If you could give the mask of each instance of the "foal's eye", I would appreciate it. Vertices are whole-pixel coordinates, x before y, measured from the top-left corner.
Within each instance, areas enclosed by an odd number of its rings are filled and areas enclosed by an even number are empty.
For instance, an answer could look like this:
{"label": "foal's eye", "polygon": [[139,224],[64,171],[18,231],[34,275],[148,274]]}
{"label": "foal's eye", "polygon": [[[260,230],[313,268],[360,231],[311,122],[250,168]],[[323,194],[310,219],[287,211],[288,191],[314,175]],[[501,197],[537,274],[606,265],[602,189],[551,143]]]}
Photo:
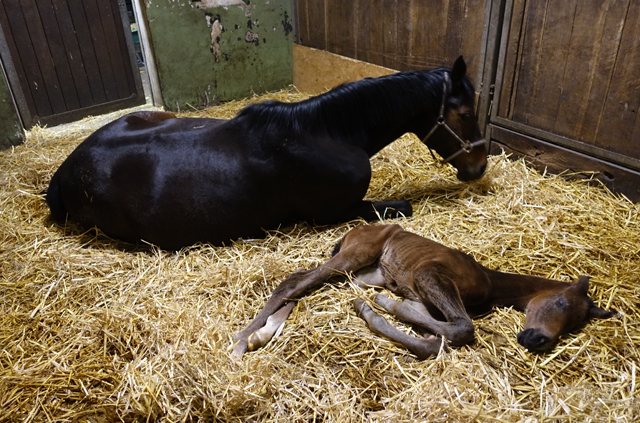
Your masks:
{"label": "foal's eye", "polygon": [[460,114],[461,119],[466,122],[467,121],[471,119],[471,114],[467,113],[462,113],[464,114]]}
{"label": "foal's eye", "polygon": [[567,306],[567,302],[566,298],[558,298],[560,299],[556,300],[556,306],[562,309],[563,309]]}

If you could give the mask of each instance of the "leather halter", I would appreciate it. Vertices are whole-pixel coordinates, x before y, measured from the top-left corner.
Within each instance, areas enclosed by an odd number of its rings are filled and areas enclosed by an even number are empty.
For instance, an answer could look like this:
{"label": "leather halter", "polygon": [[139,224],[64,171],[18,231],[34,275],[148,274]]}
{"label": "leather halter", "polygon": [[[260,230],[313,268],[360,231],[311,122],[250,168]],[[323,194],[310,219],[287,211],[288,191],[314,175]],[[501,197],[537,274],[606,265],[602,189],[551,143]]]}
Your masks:
{"label": "leather halter", "polygon": [[[445,106],[450,84],[449,74],[445,72],[444,75],[443,92],[443,96],[439,114],[436,123],[429,132],[422,140],[423,144],[427,146],[435,162],[442,165],[448,163],[452,160],[464,152],[465,153],[469,153],[476,147],[487,143],[484,139],[473,142],[463,139],[454,131],[451,128],[446,122],[444,115]],[[431,148],[427,144],[428,139],[441,127],[447,130],[460,144],[460,149],[445,159],[438,160],[435,156]]]}

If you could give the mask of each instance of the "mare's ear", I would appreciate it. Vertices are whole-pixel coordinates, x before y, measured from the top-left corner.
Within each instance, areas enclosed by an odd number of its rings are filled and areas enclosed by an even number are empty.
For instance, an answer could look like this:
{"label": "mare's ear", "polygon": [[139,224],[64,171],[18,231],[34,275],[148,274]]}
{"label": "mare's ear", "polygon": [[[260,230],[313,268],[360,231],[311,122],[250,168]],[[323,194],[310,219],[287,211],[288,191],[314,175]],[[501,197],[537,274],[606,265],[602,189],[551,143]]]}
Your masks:
{"label": "mare's ear", "polygon": [[466,74],[467,68],[466,64],[463,58],[463,56],[459,56],[454,63],[451,72],[451,77],[454,87],[459,86],[463,79]]}
{"label": "mare's ear", "polygon": [[581,276],[574,284],[574,285],[580,294],[587,295],[588,293],[590,276]]}
{"label": "mare's ear", "polygon": [[607,319],[612,317],[617,313],[613,311],[608,311],[592,304],[591,308],[589,309],[588,316],[589,319],[593,318],[602,319]]}

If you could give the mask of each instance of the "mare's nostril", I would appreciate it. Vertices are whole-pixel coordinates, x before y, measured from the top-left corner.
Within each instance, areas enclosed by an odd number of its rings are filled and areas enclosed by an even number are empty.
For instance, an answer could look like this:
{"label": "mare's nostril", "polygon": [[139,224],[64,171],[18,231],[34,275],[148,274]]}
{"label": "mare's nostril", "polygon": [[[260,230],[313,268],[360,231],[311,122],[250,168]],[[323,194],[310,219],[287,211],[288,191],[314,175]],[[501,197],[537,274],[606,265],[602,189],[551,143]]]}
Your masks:
{"label": "mare's nostril", "polygon": [[485,170],[486,170],[487,164],[483,164],[480,168],[480,174],[484,174]]}

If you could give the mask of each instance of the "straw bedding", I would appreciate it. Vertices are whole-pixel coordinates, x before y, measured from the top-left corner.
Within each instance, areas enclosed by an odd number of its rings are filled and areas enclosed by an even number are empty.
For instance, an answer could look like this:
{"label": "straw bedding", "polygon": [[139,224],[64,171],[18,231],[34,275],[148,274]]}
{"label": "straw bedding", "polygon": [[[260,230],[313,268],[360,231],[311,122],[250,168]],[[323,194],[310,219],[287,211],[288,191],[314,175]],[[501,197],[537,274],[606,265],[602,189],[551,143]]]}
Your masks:
{"label": "straw bedding", "polygon": [[[359,290],[347,282],[326,287],[300,301],[278,337],[265,348],[245,355],[241,363],[229,359],[230,337],[247,324],[263,306],[276,284],[296,269],[314,267],[327,259],[334,244],[359,221],[321,228],[300,224],[269,231],[264,239],[238,241],[224,248],[200,244],[177,253],[119,243],[94,230],[83,233],[72,225],[62,228],[50,223],[43,193],[53,172],[80,141],[116,114],[58,128],[31,130],[24,145],[0,154],[0,421],[179,421],[202,419],[209,421],[300,421],[354,422],[467,421],[530,422],[553,421],[636,422],[640,417],[639,344],[640,207],[593,184],[537,173],[521,161],[510,162],[504,155],[492,157],[486,176],[476,183],[459,183],[451,167],[436,168],[424,146],[407,135],[372,158],[373,178],[368,199],[411,199],[415,212],[413,218],[396,220],[405,228],[467,252],[483,264],[504,271],[528,273],[568,281],[584,274],[592,276],[591,294],[598,305],[620,311],[617,319],[593,321],[567,336],[548,354],[532,355],[516,343],[516,333],[523,327],[524,314],[503,308],[476,320],[476,343],[422,362],[391,342],[372,334],[351,308],[356,297],[373,298],[374,290]],[[273,98],[292,102],[305,97],[291,89],[184,115],[230,117],[248,102]]]}

